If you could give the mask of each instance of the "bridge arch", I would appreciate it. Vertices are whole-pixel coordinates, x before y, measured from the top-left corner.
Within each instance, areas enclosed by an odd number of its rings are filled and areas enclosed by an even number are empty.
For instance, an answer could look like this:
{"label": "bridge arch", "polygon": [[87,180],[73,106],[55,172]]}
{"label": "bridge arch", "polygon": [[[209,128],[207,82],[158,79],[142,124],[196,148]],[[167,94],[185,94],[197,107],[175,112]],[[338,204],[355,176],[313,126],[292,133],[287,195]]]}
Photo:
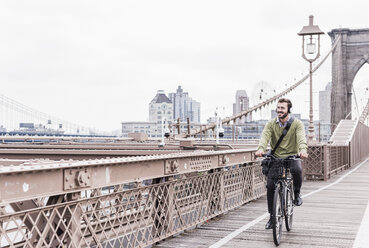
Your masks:
{"label": "bridge arch", "polygon": [[[352,94],[353,92],[352,99],[352,119],[359,119],[361,116],[366,106],[368,100],[369,94],[369,63],[367,62],[360,61],[360,68],[358,62],[358,70],[354,78],[352,86]],[[364,122],[365,120],[361,122],[365,123]]]}
{"label": "bridge arch", "polygon": [[353,80],[360,69],[367,63],[369,64],[369,53],[365,55],[354,65],[353,70],[352,70],[354,74],[351,76],[353,76],[352,80]]}
{"label": "bridge arch", "polygon": [[332,43],[338,36],[342,36],[337,46],[333,51],[332,56],[332,82],[331,105],[331,122],[336,124],[347,116],[351,118],[352,101],[351,96],[352,95],[351,91],[354,79],[357,73],[365,63],[369,63],[369,29],[334,29],[328,33],[332,40]]}

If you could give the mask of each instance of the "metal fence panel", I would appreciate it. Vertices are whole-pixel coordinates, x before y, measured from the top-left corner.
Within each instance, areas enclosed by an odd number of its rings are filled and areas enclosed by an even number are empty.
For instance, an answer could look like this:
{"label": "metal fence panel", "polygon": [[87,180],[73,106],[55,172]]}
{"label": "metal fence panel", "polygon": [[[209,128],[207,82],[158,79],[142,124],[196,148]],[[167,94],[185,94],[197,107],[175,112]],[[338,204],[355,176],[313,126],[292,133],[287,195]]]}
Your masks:
{"label": "metal fence panel", "polygon": [[[119,185],[40,199],[28,201],[30,209],[22,210],[21,201],[11,204],[14,211],[9,211],[0,215],[0,247],[145,247],[198,224],[261,196],[265,194],[265,178],[262,174],[260,163],[238,165],[201,172],[181,175],[181,178],[173,176],[160,179],[153,179],[150,185],[132,185],[137,188],[127,189],[127,185]],[[41,201],[45,202],[44,206],[40,206]],[[37,200],[39,204],[31,205]]]}

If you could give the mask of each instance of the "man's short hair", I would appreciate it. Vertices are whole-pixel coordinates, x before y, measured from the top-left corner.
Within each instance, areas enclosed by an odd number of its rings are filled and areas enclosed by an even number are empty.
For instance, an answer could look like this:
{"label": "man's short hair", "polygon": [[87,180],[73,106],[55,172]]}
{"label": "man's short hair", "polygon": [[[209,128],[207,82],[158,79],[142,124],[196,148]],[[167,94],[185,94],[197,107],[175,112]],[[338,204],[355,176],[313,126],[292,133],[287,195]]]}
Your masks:
{"label": "man's short hair", "polygon": [[291,111],[290,111],[292,107],[292,103],[289,99],[285,98],[280,98],[278,101],[278,103],[287,103],[288,111],[288,113],[291,113]]}

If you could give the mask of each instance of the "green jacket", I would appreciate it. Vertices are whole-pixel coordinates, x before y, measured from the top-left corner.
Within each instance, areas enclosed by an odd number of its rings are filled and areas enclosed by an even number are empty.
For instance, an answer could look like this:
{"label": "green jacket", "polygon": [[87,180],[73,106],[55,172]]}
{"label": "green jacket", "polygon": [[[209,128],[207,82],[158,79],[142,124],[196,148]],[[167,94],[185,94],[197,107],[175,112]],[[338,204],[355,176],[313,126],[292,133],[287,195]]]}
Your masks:
{"label": "green jacket", "polygon": [[[275,152],[276,157],[286,157],[291,155],[295,155],[301,152],[307,152],[307,142],[306,142],[304,126],[300,120],[295,119],[286,135]],[[268,122],[264,128],[261,138],[259,143],[258,150],[263,150],[265,153],[267,147],[270,140],[270,145],[273,150],[277,142],[283,131],[284,127],[281,127],[277,121],[277,117]]]}

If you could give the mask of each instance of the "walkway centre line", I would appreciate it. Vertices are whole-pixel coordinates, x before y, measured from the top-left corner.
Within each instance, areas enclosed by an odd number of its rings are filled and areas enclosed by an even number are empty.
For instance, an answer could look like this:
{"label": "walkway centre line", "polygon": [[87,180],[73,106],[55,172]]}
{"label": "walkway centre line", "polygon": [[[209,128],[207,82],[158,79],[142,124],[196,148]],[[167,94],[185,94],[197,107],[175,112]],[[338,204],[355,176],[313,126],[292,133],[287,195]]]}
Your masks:
{"label": "walkway centre line", "polygon": [[[267,212],[252,221],[229,234],[225,237],[208,247],[211,248],[218,248],[224,245],[244,231],[255,225],[262,220],[269,216],[269,212]],[[366,159],[366,160],[362,162],[353,169],[344,175],[342,176],[334,182],[321,188],[302,196],[302,198],[304,198],[333,186],[340,182],[349,175],[354,172],[358,169],[369,160],[369,158]],[[364,231],[367,235],[367,231],[364,230]],[[367,211],[368,212],[369,212],[368,208],[369,208],[368,206]],[[368,221],[369,221],[369,217],[368,216]],[[369,222],[367,223],[369,226]]]}
{"label": "walkway centre line", "polygon": [[353,247],[354,248],[363,248],[368,247],[369,241],[369,200],[363,217],[357,234],[355,240]]}

